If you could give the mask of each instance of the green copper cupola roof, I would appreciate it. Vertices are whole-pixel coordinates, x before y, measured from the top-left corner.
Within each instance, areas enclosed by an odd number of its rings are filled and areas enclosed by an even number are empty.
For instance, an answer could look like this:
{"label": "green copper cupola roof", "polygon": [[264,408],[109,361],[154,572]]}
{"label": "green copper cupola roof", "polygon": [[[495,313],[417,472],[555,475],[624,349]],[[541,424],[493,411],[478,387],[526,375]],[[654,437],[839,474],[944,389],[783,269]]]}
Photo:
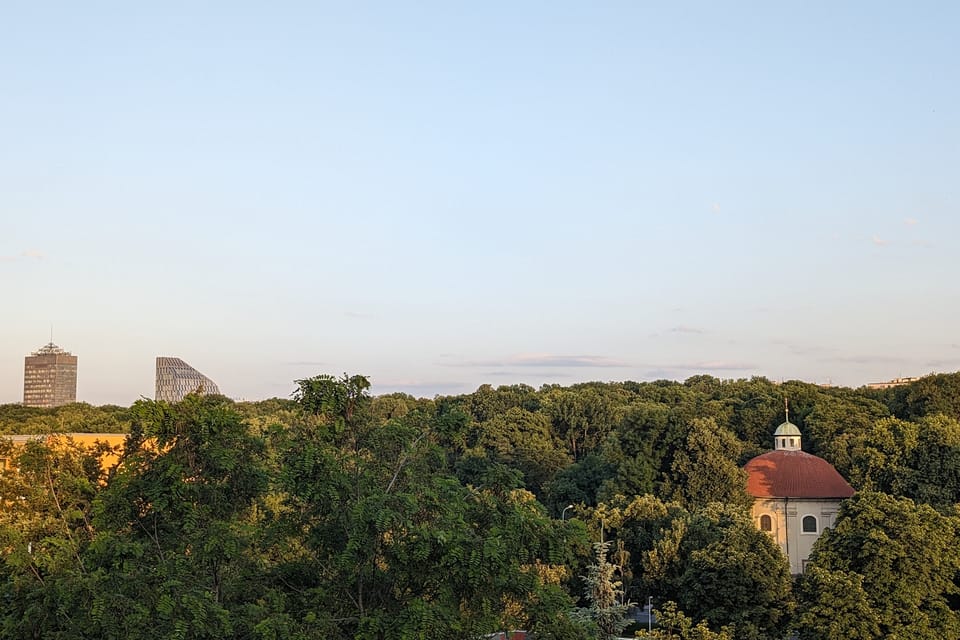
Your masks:
{"label": "green copper cupola roof", "polygon": [[798,427],[789,421],[789,411],[787,398],[784,399],[785,411],[785,421],[775,430],[774,437],[775,450],[797,451],[801,450],[801,433]]}
{"label": "green copper cupola roof", "polygon": [[789,421],[786,421],[778,426],[774,434],[775,437],[785,436],[789,437],[791,436],[798,437],[802,435],[798,427]]}

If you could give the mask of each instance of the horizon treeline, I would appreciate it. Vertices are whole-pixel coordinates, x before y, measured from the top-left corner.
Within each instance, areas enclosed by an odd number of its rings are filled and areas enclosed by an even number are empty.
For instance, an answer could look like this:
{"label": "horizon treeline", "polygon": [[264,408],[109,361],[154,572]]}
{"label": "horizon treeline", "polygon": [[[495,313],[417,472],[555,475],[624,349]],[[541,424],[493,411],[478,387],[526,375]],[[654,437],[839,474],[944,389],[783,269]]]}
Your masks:
{"label": "horizon treeline", "polygon": [[[397,393],[371,397],[366,377],[321,375],[299,381],[294,398],[239,403],[220,396],[191,396],[177,405],[143,399],[130,407],[73,404],[48,410],[0,404],[0,434],[128,433],[124,447],[88,447],[63,439],[0,444],[8,470],[0,474],[0,637],[19,638],[371,638],[476,638],[501,629],[531,629],[541,638],[600,638],[622,632],[621,617],[628,604],[654,602],[662,638],[877,638],[881,637],[960,638],[960,373],[927,376],[905,386],[876,390],[694,376],[685,381],[482,386],[472,393],[428,399]],[[792,577],[779,547],[753,524],[742,464],[773,446],[773,430],[784,421],[784,398],[808,452],[829,460],[857,491],[817,543],[804,576]]]}

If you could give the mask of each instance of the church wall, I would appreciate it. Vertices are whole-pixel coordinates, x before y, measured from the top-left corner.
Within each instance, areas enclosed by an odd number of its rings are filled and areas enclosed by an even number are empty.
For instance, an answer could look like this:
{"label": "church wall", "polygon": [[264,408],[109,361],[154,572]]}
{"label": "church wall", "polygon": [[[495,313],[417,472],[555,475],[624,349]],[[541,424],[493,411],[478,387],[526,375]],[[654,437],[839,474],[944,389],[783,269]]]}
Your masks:
{"label": "church wall", "polygon": [[[791,573],[798,574],[803,572],[805,563],[809,558],[813,545],[825,529],[833,526],[841,499],[783,498],[757,498],[754,502],[752,513],[755,526],[769,534],[780,547],[789,560]],[[765,531],[763,515],[769,516],[770,531]],[[804,519],[808,529],[813,529],[815,523],[815,531],[804,531]]]}

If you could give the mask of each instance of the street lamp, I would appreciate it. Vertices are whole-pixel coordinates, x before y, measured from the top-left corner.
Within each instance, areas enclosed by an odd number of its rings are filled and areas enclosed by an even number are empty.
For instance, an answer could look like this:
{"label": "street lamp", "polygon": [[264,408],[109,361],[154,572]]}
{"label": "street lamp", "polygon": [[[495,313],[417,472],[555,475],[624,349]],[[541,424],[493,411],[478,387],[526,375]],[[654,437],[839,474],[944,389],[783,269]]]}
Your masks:
{"label": "street lamp", "polygon": [[652,632],[652,596],[648,596],[647,614],[648,620],[648,635]]}
{"label": "street lamp", "polygon": [[567,506],[562,510],[561,518],[561,522],[565,520],[565,515],[566,511],[574,507],[572,504]]}

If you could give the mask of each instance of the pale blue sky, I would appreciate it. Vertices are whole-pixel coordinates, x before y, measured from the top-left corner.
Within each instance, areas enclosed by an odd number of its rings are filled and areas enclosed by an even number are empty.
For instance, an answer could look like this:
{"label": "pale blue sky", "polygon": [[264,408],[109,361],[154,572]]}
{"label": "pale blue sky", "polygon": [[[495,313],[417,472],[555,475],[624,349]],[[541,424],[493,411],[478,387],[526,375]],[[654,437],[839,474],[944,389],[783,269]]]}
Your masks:
{"label": "pale blue sky", "polygon": [[4,301],[0,356],[0,403],[21,400],[23,356],[46,343],[51,322],[55,341],[79,356],[79,399],[124,404],[153,393],[154,356],[181,356],[237,399],[287,396],[296,377],[345,372],[370,375],[377,393],[400,390],[422,395],[471,391],[479,385],[689,377],[700,372],[730,379],[755,375],[859,386],[869,381],[960,369],[960,241],[960,4],[949,2],[648,3],[644,2],[323,3],[319,2],[31,2],[0,4],[0,284]]}

